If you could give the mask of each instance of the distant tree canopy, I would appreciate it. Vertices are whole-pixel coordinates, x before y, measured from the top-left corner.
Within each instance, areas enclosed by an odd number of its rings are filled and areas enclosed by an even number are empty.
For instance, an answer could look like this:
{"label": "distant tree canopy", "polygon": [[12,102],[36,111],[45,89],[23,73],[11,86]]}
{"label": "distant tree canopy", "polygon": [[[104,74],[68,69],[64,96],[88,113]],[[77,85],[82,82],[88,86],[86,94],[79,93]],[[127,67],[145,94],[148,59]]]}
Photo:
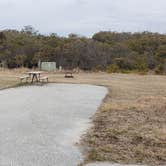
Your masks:
{"label": "distant tree canopy", "polygon": [[33,27],[29,26],[25,26],[21,31],[13,30],[5,30],[0,32],[0,61],[6,63],[9,68],[20,67],[22,66],[31,68],[37,66],[38,60],[45,61],[57,61],[57,66],[61,66],[64,68],[79,68],[83,70],[105,70],[109,69],[128,70],[137,70],[141,71],[150,70],[154,70],[163,72],[166,67],[166,35],[157,33],[146,32],[138,33],[131,33],[105,32],[101,32],[94,34],[92,38],[81,37],[75,34],[71,34],[67,37],[59,37],[57,34],[53,33],[49,35],[42,35],[37,32]]}

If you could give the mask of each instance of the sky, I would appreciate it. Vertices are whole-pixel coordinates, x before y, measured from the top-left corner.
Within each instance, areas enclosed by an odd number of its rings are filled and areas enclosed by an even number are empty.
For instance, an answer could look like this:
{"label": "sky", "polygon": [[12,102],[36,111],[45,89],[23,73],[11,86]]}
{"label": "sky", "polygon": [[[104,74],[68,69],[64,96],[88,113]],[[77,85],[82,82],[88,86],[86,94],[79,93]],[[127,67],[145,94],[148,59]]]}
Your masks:
{"label": "sky", "polygon": [[150,31],[155,32],[166,33],[166,0],[0,0],[0,30],[9,29],[16,29],[21,30],[25,25],[31,25],[42,34],[56,33],[61,36],[66,36],[71,33],[75,33],[79,35],[86,36],[90,36],[97,32],[102,31],[116,31],[120,32],[125,31],[129,32]]}

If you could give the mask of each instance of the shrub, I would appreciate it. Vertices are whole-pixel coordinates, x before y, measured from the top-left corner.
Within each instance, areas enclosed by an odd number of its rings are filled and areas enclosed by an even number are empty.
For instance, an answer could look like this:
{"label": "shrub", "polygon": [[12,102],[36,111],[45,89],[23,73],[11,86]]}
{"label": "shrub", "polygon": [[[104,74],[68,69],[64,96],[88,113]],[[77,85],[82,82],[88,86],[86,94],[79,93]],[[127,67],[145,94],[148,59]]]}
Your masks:
{"label": "shrub", "polygon": [[148,71],[148,67],[146,63],[137,63],[136,65],[136,69],[140,72],[147,72]]}
{"label": "shrub", "polygon": [[97,72],[102,71],[102,66],[101,65],[97,65],[94,70],[95,71]]}
{"label": "shrub", "polygon": [[160,64],[161,65],[158,65],[155,69],[155,73],[158,74],[163,74],[164,72],[164,66]]}
{"label": "shrub", "polygon": [[106,72],[109,73],[114,73],[119,72],[119,66],[116,64],[110,64],[112,65],[108,65],[106,69]]}

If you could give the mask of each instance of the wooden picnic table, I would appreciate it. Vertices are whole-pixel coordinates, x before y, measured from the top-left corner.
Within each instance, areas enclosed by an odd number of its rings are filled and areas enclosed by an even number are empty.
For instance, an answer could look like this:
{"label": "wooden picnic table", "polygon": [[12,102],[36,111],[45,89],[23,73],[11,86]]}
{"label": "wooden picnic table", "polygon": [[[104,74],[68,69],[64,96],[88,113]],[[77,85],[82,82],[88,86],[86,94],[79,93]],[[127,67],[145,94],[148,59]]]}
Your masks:
{"label": "wooden picnic table", "polygon": [[31,79],[31,83],[33,83],[35,78],[36,82],[39,82],[40,80],[41,74],[44,72],[40,71],[29,71],[31,72],[27,72],[32,80]]}
{"label": "wooden picnic table", "polygon": [[65,74],[65,78],[73,78],[73,72],[71,71],[66,71]]}

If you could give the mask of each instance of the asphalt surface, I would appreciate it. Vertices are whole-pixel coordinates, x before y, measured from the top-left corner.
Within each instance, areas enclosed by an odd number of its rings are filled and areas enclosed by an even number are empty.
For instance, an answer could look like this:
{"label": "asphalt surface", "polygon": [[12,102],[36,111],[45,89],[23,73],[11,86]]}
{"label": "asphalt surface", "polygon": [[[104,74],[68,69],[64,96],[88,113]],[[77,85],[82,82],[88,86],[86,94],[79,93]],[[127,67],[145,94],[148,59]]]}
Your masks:
{"label": "asphalt surface", "polygon": [[50,84],[43,86],[34,86],[14,88],[0,91],[0,166],[77,166],[83,159],[78,147],[76,145],[82,135],[90,125],[90,118],[96,111],[107,92],[107,89],[103,87],[87,85],[61,84]]}

